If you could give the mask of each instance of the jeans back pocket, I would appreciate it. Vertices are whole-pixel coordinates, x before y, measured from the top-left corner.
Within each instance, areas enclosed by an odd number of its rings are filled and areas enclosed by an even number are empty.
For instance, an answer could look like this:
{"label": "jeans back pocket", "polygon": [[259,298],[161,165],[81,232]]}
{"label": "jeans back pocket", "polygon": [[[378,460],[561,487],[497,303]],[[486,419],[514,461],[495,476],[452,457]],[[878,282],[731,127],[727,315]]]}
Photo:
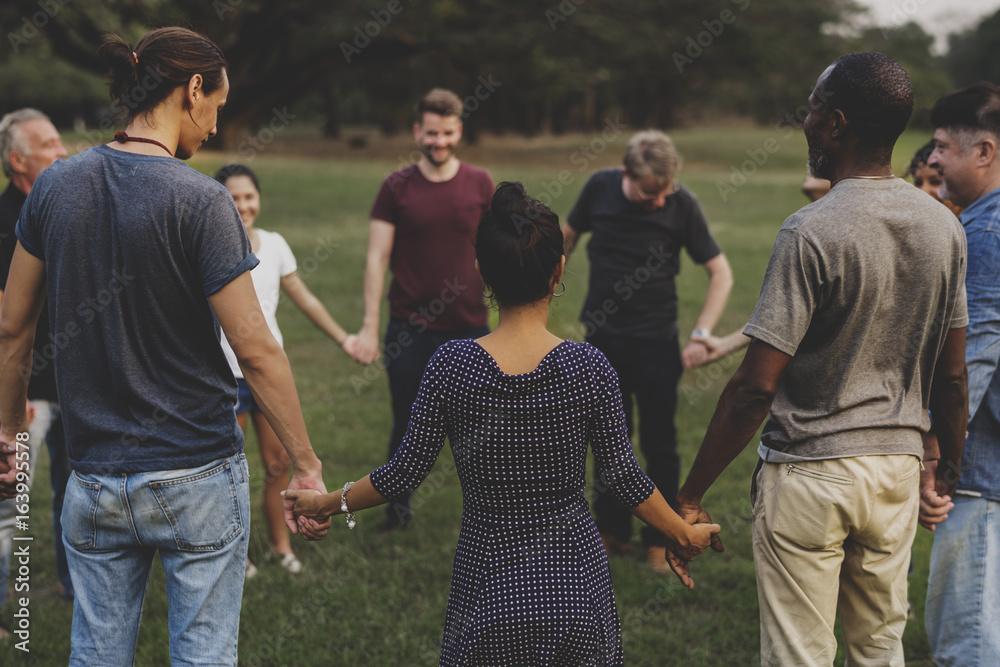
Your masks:
{"label": "jeans back pocket", "polygon": [[[152,482],[148,485],[170,526],[178,550],[199,552],[219,550],[242,533],[244,526],[240,495],[248,496],[247,486],[241,473],[235,473],[231,461],[227,461],[214,468],[180,478]],[[243,498],[242,506],[246,507],[247,498]],[[236,474],[242,479],[237,482]]]}
{"label": "jeans back pocket", "polygon": [[74,471],[68,480],[65,492],[61,517],[62,531],[67,541],[77,550],[91,550],[97,547],[97,517],[102,486],[99,482],[83,479]]}

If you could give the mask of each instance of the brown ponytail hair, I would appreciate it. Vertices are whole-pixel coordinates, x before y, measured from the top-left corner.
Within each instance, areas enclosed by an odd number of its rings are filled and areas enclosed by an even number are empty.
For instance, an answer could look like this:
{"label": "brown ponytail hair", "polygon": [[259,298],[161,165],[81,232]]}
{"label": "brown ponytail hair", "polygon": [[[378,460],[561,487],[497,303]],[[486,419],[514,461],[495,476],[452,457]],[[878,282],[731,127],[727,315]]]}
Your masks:
{"label": "brown ponytail hair", "polygon": [[151,31],[141,38],[134,49],[119,36],[111,34],[105,36],[97,53],[108,62],[109,93],[120,120],[129,123],[140,114],[148,113],[161,103],[179,86],[186,86],[194,74],[202,75],[204,92],[209,95],[223,85],[223,70],[228,66],[220,48],[206,37],[185,28],[168,27]]}

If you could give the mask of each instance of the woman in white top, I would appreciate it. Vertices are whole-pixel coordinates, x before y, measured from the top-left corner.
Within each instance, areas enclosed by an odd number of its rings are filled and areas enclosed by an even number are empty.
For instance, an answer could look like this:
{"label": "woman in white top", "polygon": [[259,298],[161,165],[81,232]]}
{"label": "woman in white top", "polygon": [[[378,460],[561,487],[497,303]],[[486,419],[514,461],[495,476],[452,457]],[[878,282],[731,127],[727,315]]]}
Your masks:
{"label": "woman in white top", "polygon": [[[254,224],[260,210],[260,190],[258,178],[247,166],[231,164],[220,169],[214,178],[231,192],[255,254],[261,262],[250,273],[266,321],[276,340],[281,344],[283,339],[276,320],[276,311],[281,288],[314,324],[348,351],[355,337],[339,326],[320,301],[307,287],[298,275],[295,257],[281,234],[256,228]],[[225,335],[220,341],[238,383],[237,419],[240,426],[246,434],[248,417],[252,418],[258,437],[262,458],[265,468],[263,501],[271,549],[280,559],[281,565],[295,574],[303,567],[292,551],[289,532],[284,522],[281,493],[289,484],[290,461],[274,431],[255,402]],[[256,568],[248,563],[247,577],[256,573]]]}

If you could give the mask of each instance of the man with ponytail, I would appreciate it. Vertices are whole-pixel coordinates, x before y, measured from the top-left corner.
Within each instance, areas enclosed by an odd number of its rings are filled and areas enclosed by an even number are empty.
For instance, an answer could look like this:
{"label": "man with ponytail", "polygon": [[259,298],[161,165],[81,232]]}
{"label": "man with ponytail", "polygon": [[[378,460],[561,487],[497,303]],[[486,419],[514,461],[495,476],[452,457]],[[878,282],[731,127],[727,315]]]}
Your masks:
{"label": "man with ponytail", "polygon": [[[63,513],[64,538],[75,594],[70,665],[131,665],[152,558],[158,553],[166,574],[171,664],[235,665],[241,599],[249,531],[248,473],[235,412],[236,384],[219,343],[219,325],[227,335],[254,396],[292,459],[293,473],[289,488],[324,490],[320,463],[310,445],[287,359],[266,325],[248,273],[257,263],[229,191],[181,163],[216,133],[216,120],[229,92],[225,58],[217,46],[202,36],[178,27],[150,31],[133,48],[117,37],[108,37],[99,52],[110,64],[110,92],[127,126],[114,143],[98,146],[54,165],[38,177],[25,203],[16,230],[18,239],[0,319],[0,440],[9,461],[25,427],[25,379],[30,372],[32,336],[46,292],[52,328],[63,341],[55,355],[56,380],[73,474],[68,482]],[[0,494],[14,482],[11,474],[0,475]],[[309,525],[313,535],[324,533],[324,525]],[[298,531],[287,510],[289,528]]]}

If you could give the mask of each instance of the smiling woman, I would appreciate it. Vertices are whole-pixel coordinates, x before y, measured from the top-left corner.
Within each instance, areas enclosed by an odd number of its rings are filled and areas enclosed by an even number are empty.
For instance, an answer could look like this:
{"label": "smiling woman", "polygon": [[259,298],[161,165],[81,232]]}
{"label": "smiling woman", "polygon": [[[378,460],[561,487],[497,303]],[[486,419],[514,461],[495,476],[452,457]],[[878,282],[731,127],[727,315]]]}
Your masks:
{"label": "smiling woman", "polygon": [[[278,342],[283,341],[276,314],[281,291],[319,328],[348,352],[354,349],[356,337],[348,335],[333,318],[322,303],[308,288],[299,276],[295,257],[284,238],[279,233],[256,228],[255,223],[261,209],[260,183],[255,173],[246,165],[230,163],[219,170],[215,177],[231,194],[255,254],[260,261],[252,274],[252,281],[267,325]],[[237,382],[238,392],[236,411],[238,424],[245,434],[251,420],[256,431],[265,470],[263,500],[271,550],[284,568],[297,574],[303,566],[293,553],[288,530],[283,521],[281,494],[288,486],[290,461],[278,437],[251,393],[232,347],[226,337],[222,336],[222,347]],[[257,570],[248,564],[248,578]]]}

